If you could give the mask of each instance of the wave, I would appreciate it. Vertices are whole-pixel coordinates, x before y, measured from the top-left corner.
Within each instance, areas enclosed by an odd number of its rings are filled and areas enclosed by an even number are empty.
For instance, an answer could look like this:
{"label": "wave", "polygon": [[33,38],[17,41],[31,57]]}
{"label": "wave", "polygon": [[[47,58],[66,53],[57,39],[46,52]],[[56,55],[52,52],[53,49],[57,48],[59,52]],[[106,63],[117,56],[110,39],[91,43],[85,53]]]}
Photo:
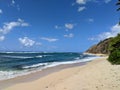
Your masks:
{"label": "wave", "polygon": [[19,54],[24,53],[26,53],[24,54],[29,53],[45,53],[43,52],[0,52],[1,53],[11,54],[14,53],[21,53]]}
{"label": "wave", "polygon": [[54,55],[43,55],[31,56],[17,56],[5,55],[1,55],[1,57],[12,58],[24,59],[35,58],[40,58],[45,57],[52,56]]}
{"label": "wave", "polygon": [[34,57],[39,58],[45,57],[52,56],[54,55],[39,55]]}
{"label": "wave", "polygon": [[13,78],[24,75],[32,73],[39,71],[40,71],[47,68],[56,66],[61,65],[67,64],[71,64],[83,62],[91,61],[97,58],[101,58],[99,57],[88,57],[83,59],[77,58],[73,61],[69,61],[59,62],[43,63],[40,63],[26,66],[21,67],[24,69],[20,71],[19,70],[17,71],[11,71],[13,70],[9,71],[0,71],[0,80],[3,80]]}
{"label": "wave", "polygon": [[24,66],[21,68],[26,69],[34,68],[42,66],[42,67],[48,65],[48,63],[38,63],[40,64],[36,64],[28,66]]}
{"label": "wave", "polygon": [[2,57],[13,58],[18,58],[23,59],[32,58],[34,57],[26,56],[12,56],[8,55],[4,55],[0,57]]}
{"label": "wave", "polygon": [[97,58],[101,58],[99,57],[90,57],[83,59],[77,58],[76,57],[74,61],[70,61],[58,62],[44,63],[40,63],[32,65],[24,66],[21,68],[26,69],[35,68],[40,67],[45,68],[52,67],[65,64],[71,64],[83,62],[91,61]]}
{"label": "wave", "polygon": [[42,58],[44,56],[41,55],[39,55],[34,57],[38,58]]}

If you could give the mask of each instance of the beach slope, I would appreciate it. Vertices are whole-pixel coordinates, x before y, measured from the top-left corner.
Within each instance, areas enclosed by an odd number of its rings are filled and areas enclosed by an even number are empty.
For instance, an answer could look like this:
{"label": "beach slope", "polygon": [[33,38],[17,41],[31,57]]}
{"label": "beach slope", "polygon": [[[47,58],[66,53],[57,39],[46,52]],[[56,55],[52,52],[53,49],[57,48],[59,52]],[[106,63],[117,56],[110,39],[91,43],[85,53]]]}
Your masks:
{"label": "beach slope", "polygon": [[37,80],[25,83],[17,84],[7,88],[4,90],[120,90],[120,65],[112,65],[105,59],[107,58],[102,58],[98,59],[88,63],[88,64],[79,67],[75,67],[62,70],[58,72],[55,72],[39,79]]}

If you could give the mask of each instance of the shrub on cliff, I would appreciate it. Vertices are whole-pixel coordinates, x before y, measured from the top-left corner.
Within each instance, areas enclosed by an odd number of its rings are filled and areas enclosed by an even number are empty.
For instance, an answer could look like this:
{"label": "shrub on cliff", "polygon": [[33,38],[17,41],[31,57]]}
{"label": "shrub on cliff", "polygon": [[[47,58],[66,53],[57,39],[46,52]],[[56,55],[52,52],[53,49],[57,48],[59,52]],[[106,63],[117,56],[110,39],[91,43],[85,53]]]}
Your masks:
{"label": "shrub on cliff", "polygon": [[112,38],[111,42],[109,44],[109,51],[112,52],[117,49],[117,50],[120,49],[120,35],[119,33],[116,37]]}
{"label": "shrub on cliff", "polygon": [[115,64],[116,65],[120,64],[120,50],[117,49],[115,50],[114,51],[110,53],[108,60],[110,63],[114,65]]}
{"label": "shrub on cliff", "polygon": [[116,64],[116,65],[120,64],[120,34],[117,35],[119,36],[114,37],[111,41],[109,45],[109,49],[110,53],[108,60],[111,64]]}

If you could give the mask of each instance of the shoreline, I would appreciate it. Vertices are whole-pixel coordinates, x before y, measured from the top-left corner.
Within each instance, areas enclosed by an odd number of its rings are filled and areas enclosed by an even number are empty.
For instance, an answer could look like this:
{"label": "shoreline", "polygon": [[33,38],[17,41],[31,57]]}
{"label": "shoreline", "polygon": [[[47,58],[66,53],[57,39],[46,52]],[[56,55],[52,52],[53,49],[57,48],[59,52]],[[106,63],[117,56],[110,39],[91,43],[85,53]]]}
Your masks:
{"label": "shoreline", "polygon": [[28,82],[24,82],[15,84],[3,90],[119,90],[120,88],[120,74],[119,69],[120,71],[120,65],[111,65],[106,59],[106,57],[102,57],[104,58],[101,58],[94,60],[93,61],[81,66],[69,68],[63,69],[59,71],[49,74],[41,78],[39,78],[36,80]]}
{"label": "shoreline", "polygon": [[93,55],[102,57],[106,57],[110,55],[107,54],[103,54],[99,53],[93,54],[95,53],[89,53],[86,52],[82,54]]}
{"label": "shoreline", "polygon": [[[4,80],[8,80],[9,79],[18,77],[34,73],[41,71],[48,68],[55,67],[60,65],[75,64],[75,63],[88,62],[100,57],[100,56],[86,54],[84,55],[83,53],[84,57],[86,55],[86,57],[81,58],[80,59],[81,55],[74,58],[72,59],[74,60],[62,61],[59,62],[59,60],[57,61],[52,61],[51,63],[47,62],[43,63],[45,62],[41,63],[43,62],[39,63],[39,62],[35,64],[31,65],[33,64],[29,65],[14,65],[9,67],[11,67],[15,68],[15,71],[11,69],[10,71],[10,69],[7,71],[8,70],[4,71],[5,70],[1,71],[0,77],[0,81]],[[44,56],[45,55],[42,56],[43,58]],[[40,57],[41,58],[41,54]],[[9,65],[9,63],[7,64]],[[43,59],[44,61],[44,58]]]}
{"label": "shoreline", "polygon": [[[89,62],[83,63],[72,64],[68,66],[69,65],[62,65],[50,68],[44,70],[44,75],[43,72],[41,72],[42,74],[39,72],[28,75],[27,74],[25,78],[24,76],[18,78],[12,79],[11,78],[12,83],[13,84],[9,85],[8,84],[8,83],[2,82],[1,81],[0,86],[2,86],[2,84],[7,84],[9,86],[5,87],[1,89],[0,90],[119,90],[120,88],[120,74],[119,69],[120,71],[120,65],[111,65],[107,60],[106,61],[107,57],[101,57],[103,58],[98,58],[94,60]],[[10,81],[8,79],[7,82],[9,81],[9,83],[10,84]],[[43,75],[44,76],[39,77],[41,76],[39,75]],[[31,77],[33,78],[30,78]]]}
{"label": "shoreline", "polygon": [[34,72],[32,73],[20,76],[19,76],[12,78],[4,80],[0,80],[0,90],[2,90],[13,85],[21,83],[25,83],[29,82],[34,81],[41,78],[53,73],[58,72],[65,69],[77,67],[81,67],[81,66],[85,65],[90,62],[93,61],[92,59],[91,61],[83,62],[76,63],[66,64],[56,66],[43,69],[44,70]]}
{"label": "shoreline", "polygon": [[13,85],[16,84],[28,82],[33,81],[46,76],[52,73],[58,72],[64,69],[70,68],[77,67],[84,65],[88,64],[87,63],[92,61],[96,59],[96,58],[100,58],[101,57],[98,57],[94,58],[93,58],[87,61],[81,62],[77,62],[71,63],[61,64],[56,66],[50,67],[45,68],[41,70],[37,70],[37,71],[22,75],[8,79],[2,80],[0,80],[0,90]]}

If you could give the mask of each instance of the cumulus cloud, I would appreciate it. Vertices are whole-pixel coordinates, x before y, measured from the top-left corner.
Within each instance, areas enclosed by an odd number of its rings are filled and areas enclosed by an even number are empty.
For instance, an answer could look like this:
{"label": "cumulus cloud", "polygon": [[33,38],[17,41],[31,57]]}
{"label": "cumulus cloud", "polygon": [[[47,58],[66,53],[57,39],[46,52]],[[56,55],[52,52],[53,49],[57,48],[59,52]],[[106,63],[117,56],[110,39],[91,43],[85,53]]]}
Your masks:
{"label": "cumulus cloud", "polygon": [[3,12],[1,8],[0,10],[0,14],[4,13]]}
{"label": "cumulus cloud", "polygon": [[0,41],[3,41],[5,38],[5,36],[0,36]]}
{"label": "cumulus cloud", "polygon": [[[76,3],[80,5],[84,5],[88,2],[98,2],[98,0],[76,0]],[[108,0],[106,0],[106,1],[107,1]]]}
{"label": "cumulus cloud", "polygon": [[80,5],[84,5],[88,2],[92,2],[97,3],[103,2],[107,4],[108,3],[112,1],[113,0],[76,0],[76,3]]}
{"label": "cumulus cloud", "polygon": [[40,39],[45,40],[49,42],[55,42],[59,40],[55,38],[53,38],[43,37]]}
{"label": "cumulus cloud", "polygon": [[58,25],[55,25],[55,29],[59,29]]}
{"label": "cumulus cloud", "polygon": [[66,29],[73,29],[74,28],[74,24],[70,23],[66,23],[65,26]]}
{"label": "cumulus cloud", "polygon": [[14,5],[15,4],[15,0],[12,0],[11,3],[12,4]]}
{"label": "cumulus cloud", "polygon": [[56,24],[54,28],[57,29],[61,29],[62,27],[57,25]]}
{"label": "cumulus cloud", "polygon": [[6,34],[10,32],[10,31],[16,27],[22,27],[29,26],[29,24],[25,22],[23,21],[25,20],[19,19],[16,21],[11,22],[7,23],[4,23],[3,27],[1,28],[0,29],[0,33],[2,34]]}
{"label": "cumulus cloud", "polygon": [[86,9],[86,7],[84,6],[80,7],[78,7],[78,12],[80,12]]}
{"label": "cumulus cloud", "polygon": [[74,36],[75,35],[71,33],[69,34],[64,35],[64,37],[69,38],[73,38]]}
{"label": "cumulus cloud", "polygon": [[118,36],[116,35],[120,33],[120,25],[117,24],[113,26],[109,32],[103,32],[103,33],[98,35],[95,37],[89,38],[89,40],[99,40],[97,41],[103,40],[107,38]]}
{"label": "cumulus cloud", "polygon": [[86,4],[87,0],[76,0],[76,3],[79,4]]}
{"label": "cumulus cloud", "polygon": [[30,39],[27,37],[22,37],[24,38],[19,38],[20,43],[25,46],[28,47],[33,46],[35,43],[35,41],[31,39]]}
{"label": "cumulus cloud", "polygon": [[66,31],[71,30],[75,27],[75,24],[69,23],[65,23],[64,26],[60,26],[56,25],[53,27],[56,29],[65,29]]}
{"label": "cumulus cloud", "polygon": [[21,27],[22,26],[24,27],[29,26],[29,24],[25,22],[24,21],[24,20],[19,18],[18,21]]}
{"label": "cumulus cloud", "polygon": [[14,7],[19,11],[20,11],[20,7],[19,4],[16,3],[15,0],[11,0],[11,2],[10,6]]}
{"label": "cumulus cloud", "polygon": [[1,37],[0,41],[3,41],[5,38],[6,33],[7,34],[16,27],[24,27],[29,26],[29,24],[25,22],[23,21],[25,20],[19,19],[16,21],[15,21],[4,23],[3,27],[1,28],[0,29],[0,39]]}
{"label": "cumulus cloud", "polygon": [[89,18],[88,21],[89,22],[94,22],[94,19],[93,18]]}

